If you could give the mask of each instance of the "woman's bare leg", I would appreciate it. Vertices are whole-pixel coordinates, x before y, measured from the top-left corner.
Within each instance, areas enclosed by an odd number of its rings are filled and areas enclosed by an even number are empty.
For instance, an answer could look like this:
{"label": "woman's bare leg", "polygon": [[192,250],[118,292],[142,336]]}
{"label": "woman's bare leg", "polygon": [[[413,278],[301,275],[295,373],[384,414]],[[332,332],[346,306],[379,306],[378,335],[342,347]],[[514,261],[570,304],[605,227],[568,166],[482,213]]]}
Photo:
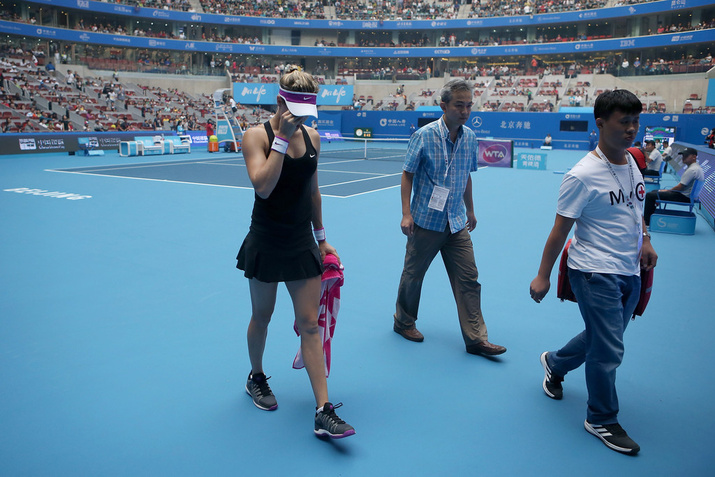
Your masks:
{"label": "woman's bare leg", "polygon": [[247,336],[249,357],[252,369],[252,373],[263,373],[263,356],[267,334],[267,328],[270,323],[276,300],[277,287],[277,283],[268,283],[262,282],[254,278],[249,281],[252,309],[252,316],[248,327]]}
{"label": "woman's bare leg", "polygon": [[316,401],[316,406],[320,407],[329,401],[328,395],[327,382],[325,375],[325,364],[322,346],[322,338],[319,332],[318,317],[320,300],[321,278],[317,276],[309,279],[285,282],[292,299],[298,328],[301,338],[301,348],[303,359],[311,384]]}

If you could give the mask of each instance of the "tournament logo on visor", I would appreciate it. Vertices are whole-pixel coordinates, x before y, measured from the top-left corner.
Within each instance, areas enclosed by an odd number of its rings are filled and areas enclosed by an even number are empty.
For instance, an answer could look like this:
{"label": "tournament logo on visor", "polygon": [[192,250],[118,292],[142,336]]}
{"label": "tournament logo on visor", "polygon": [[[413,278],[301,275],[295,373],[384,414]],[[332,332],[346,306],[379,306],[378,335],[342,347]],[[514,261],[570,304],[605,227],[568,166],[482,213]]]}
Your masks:
{"label": "tournament logo on visor", "polygon": [[304,116],[312,116],[317,118],[318,114],[316,105],[317,101],[317,93],[295,92],[286,90],[279,87],[279,94],[285,101],[290,112],[295,116],[301,117]]}

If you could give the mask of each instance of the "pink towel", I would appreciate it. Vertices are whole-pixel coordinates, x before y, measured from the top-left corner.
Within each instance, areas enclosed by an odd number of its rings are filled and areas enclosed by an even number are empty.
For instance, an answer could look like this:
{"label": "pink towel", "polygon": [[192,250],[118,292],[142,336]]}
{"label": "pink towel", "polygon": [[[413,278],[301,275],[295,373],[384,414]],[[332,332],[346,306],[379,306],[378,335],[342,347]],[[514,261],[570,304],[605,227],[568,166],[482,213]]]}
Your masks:
{"label": "pink towel", "polygon": [[[344,282],[343,266],[339,262],[337,257],[332,254],[327,254],[323,262],[324,270],[322,275],[321,292],[318,321],[319,327],[319,332],[322,338],[326,377],[329,377],[331,362],[331,340],[334,334],[336,324],[336,320],[340,306],[340,288]],[[293,363],[293,368],[300,369],[304,367],[301,349],[299,348]],[[294,322],[294,330],[299,337],[300,333]]]}

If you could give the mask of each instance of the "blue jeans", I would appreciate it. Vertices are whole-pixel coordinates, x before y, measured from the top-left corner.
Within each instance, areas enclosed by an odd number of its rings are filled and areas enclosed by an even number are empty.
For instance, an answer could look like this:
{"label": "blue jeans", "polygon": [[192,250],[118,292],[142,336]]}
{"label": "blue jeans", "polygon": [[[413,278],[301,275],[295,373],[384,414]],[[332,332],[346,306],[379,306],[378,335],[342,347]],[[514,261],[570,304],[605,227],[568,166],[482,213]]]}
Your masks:
{"label": "blue jeans", "polygon": [[640,277],[611,274],[589,273],[569,269],[569,279],[585,324],[585,330],[570,341],[562,349],[548,354],[548,363],[554,373],[563,376],[585,363],[585,372],[588,395],[587,421],[593,424],[610,424],[618,422],[617,417],[619,409],[615,384],[617,367],[621,364],[624,353],[623,335],[639,299],[640,291]]}

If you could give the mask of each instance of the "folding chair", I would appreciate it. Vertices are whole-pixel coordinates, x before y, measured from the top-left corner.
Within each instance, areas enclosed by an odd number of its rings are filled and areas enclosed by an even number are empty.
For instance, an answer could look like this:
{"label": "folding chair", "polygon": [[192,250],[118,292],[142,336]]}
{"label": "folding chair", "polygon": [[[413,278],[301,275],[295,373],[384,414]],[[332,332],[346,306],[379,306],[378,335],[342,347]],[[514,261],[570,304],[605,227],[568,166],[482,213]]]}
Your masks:
{"label": "folding chair", "polygon": [[646,185],[647,191],[653,190],[657,190],[659,188],[660,184],[666,165],[666,161],[663,159],[660,165],[659,172],[657,176],[651,175],[644,175],[644,182]]}
{"label": "folding chair", "polygon": [[[651,232],[660,232],[685,235],[693,235],[695,231],[696,217],[693,211],[695,204],[699,204],[699,196],[705,181],[699,180],[694,181],[689,202],[670,201],[658,199],[656,201],[656,210],[651,217],[650,224],[650,228]],[[668,206],[675,207],[683,207],[680,209],[667,209]],[[687,206],[687,211],[683,208]]]}

